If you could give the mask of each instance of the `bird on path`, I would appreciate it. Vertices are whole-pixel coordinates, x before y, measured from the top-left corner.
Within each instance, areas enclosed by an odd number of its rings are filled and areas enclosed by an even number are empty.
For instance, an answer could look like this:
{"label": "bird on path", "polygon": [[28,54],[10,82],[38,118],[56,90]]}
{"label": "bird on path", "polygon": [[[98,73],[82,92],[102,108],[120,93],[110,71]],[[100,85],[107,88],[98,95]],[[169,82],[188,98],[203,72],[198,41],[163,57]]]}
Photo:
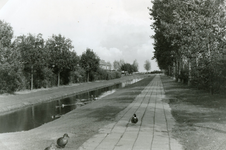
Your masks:
{"label": "bird on path", "polygon": [[136,114],[134,114],[131,119],[131,122],[135,124],[136,123],[138,122],[138,118],[137,118]]}
{"label": "bird on path", "polygon": [[57,150],[55,148],[55,144],[53,142],[50,146],[45,148],[44,150]]}
{"label": "bird on path", "polygon": [[63,136],[63,137],[58,138],[57,141],[57,146],[60,148],[64,148],[68,142],[69,137],[67,133],[66,132]]}

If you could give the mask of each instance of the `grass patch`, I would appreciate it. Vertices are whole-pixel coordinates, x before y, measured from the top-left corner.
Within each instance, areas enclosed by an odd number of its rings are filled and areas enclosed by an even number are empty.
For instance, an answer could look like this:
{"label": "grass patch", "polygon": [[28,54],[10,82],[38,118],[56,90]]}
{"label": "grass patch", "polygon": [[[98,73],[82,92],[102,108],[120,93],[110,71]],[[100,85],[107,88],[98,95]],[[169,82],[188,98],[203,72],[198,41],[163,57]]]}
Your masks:
{"label": "grass patch", "polygon": [[181,83],[178,83],[166,76],[161,76],[165,92],[167,98],[172,111],[172,114],[176,121],[176,124],[173,129],[173,135],[177,140],[178,138],[180,142],[184,147],[184,149],[189,150],[214,150],[221,149],[222,145],[225,149],[226,145],[226,110],[226,95],[211,95],[205,91],[198,90],[190,87]]}

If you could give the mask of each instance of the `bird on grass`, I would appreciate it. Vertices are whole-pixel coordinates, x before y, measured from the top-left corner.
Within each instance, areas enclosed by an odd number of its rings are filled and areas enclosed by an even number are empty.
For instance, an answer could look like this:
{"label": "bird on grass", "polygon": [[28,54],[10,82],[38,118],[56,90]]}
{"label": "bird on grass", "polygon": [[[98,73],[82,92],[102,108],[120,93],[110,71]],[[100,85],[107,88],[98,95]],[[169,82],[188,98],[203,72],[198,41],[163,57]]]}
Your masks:
{"label": "bird on grass", "polygon": [[57,144],[58,148],[64,148],[68,142],[69,137],[67,133],[66,133],[63,135],[64,136],[57,139]]}
{"label": "bird on grass", "polygon": [[135,124],[136,123],[138,122],[138,118],[137,118],[136,114],[134,114],[131,119],[131,122]]}
{"label": "bird on grass", "polygon": [[44,150],[57,150],[54,148],[56,148],[54,143],[53,142],[50,146],[45,148]]}

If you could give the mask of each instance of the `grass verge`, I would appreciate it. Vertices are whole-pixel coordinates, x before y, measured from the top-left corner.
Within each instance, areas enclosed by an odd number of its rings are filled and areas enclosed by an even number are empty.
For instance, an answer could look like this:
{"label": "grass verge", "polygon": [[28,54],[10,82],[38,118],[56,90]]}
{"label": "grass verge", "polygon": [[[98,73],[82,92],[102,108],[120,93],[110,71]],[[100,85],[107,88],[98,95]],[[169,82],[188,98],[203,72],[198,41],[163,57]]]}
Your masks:
{"label": "grass verge", "polygon": [[176,122],[176,123],[173,129],[173,134],[174,138],[178,139],[183,146],[185,150],[216,150],[225,149],[226,145],[226,95],[211,95],[207,92],[195,89],[181,83],[178,83],[166,76],[161,76],[166,96],[169,100],[169,104],[171,108],[172,114]]}

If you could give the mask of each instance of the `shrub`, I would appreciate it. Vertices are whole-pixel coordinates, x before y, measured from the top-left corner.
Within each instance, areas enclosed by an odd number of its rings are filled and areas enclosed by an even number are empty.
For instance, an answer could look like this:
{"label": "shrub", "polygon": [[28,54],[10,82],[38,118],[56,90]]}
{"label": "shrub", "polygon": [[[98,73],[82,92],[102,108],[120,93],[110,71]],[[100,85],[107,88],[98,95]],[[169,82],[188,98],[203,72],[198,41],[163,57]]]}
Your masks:
{"label": "shrub", "polygon": [[120,78],[121,76],[121,72],[115,71],[111,71],[105,70],[101,68],[100,67],[97,71],[96,77],[97,75],[96,79],[99,80],[112,80],[110,79]]}
{"label": "shrub", "polygon": [[12,64],[12,65],[5,63],[0,65],[0,93],[12,93],[20,89],[23,89],[25,85],[24,82],[25,80],[23,75],[19,68],[18,68]]}

